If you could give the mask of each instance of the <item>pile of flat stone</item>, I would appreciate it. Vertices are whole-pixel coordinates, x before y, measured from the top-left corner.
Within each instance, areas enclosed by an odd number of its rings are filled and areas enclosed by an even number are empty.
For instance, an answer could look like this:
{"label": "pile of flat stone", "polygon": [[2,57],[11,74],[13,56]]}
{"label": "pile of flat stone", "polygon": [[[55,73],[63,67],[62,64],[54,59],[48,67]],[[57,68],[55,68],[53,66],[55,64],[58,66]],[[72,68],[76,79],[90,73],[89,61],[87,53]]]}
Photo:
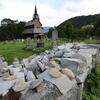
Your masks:
{"label": "pile of flat stone", "polygon": [[[8,95],[12,95],[8,92],[12,90],[17,96],[18,91],[21,95],[19,98],[19,100],[33,100],[32,98],[34,98],[34,100],[55,100],[58,98],[61,98],[58,100],[64,100],[66,99],[61,99],[63,95],[68,95],[68,92],[72,90],[73,87],[76,88],[78,81],[76,80],[80,79],[83,83],[85,79],[88,71],[92,68],[93,64],[93,55],[96,55],[97,49],[93,49],[86,47],[86,45],[82,43],[81,44],[77,43],[69,43],[57,47],[52,50],[47,50],[39,55],[40,56],[30,56],[29,58],[23,59],[20,63],[19,60],[16,58],[15,57],[13,64],[7,67],[8,66],[2,66],[1,61],[0,64],[0,76],[0,94],[2,97]],[[69,95],[71,96],[65,97],[69,100],[72,100],[72,99],[68,99],[73,95]],[[77,100],[78,99],[74,99],[73,100]],[[11,100],[13,99],[8,99]]]}
{"label": "pile of flat stone", "polygon": [[2,55],[0,55],[0,70],[3,68],[8,66],[8,63],[7,63]]}

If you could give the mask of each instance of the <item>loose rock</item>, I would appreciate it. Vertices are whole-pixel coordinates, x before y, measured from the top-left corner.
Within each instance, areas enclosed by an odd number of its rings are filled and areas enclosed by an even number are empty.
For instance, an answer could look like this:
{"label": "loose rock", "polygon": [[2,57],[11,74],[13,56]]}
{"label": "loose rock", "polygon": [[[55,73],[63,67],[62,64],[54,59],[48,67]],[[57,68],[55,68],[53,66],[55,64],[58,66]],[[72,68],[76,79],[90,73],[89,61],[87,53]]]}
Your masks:
{"label": "loose rock", "polygon": [[20,80],[18,81],[17,81],[15,85],[12,89],[16,92],[18,92],[24,90],[26,87],[27,86],[25,81],[21,80]]}
{"label": "loose rock", "polygon": [[37,79],[31,83],[32,85],[32,87],[33,89],[39,86],[43,81],[42,79]]}
{"label": "loose rock", "polygon": [[61,76],[62,75],[60,71],[58,70],[60,69],[55,68],[51,68],[49,71],[49,75],[55,78],[57,78]]}
{"label": "loose rock", "polygon": [[70,78],[71,80],[75,78],[75,76],[73,72],[69,69],[67,68],[63,68],[65,69],[61,69],[61,72]]}

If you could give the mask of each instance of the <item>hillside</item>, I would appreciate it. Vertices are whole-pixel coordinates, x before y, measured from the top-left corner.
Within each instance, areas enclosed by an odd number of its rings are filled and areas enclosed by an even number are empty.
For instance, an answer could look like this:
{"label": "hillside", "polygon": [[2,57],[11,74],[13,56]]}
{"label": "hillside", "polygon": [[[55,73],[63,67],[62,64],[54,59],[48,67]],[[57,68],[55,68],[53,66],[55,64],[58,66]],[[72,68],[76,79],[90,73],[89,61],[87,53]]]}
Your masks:
{"label": "hillside", "polygon": [[67,20],[63,22],[59,25],[58,24],[58,28],[60,28],[65,25],[67,25],[65,24],[69,21],[73,22],[72,23],[75,27],[79,27],[87,25],[92,24],[94,23],[98,15],[100,15],[100,14],[95,14],[95,15],[81,16],[74,17]]}

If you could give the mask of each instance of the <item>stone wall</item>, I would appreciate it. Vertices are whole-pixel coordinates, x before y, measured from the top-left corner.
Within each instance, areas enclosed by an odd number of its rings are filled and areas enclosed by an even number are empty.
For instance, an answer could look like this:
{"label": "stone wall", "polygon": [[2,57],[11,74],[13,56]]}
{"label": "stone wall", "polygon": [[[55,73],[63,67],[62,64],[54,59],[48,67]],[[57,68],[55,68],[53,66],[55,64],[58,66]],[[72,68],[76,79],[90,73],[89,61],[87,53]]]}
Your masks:
{"label": "stone wall", "polygon": [[[57,47],[52,50],[47,50],[39,55],[40,56],[32,56],[28,58],[25,59],[24,58],[20,64],[17,58],[13,63],[14,64],[7,67],[1,67],[0,70],[0,96],[2,96],[2,100],[12,100],[16,99],[16,98],[12,99],[12,95],[17,98],[17,100],[81,100],[82,96],[83,86],[84,88],[84,82],[87,77],[87,75],[92,71],[90,70],[94,67],[97,56],[97,49],[92,48],[85,44],[73,43],[69,43]],[[3,65],[3,61],[1,61],[2,64],[0,65]]]}

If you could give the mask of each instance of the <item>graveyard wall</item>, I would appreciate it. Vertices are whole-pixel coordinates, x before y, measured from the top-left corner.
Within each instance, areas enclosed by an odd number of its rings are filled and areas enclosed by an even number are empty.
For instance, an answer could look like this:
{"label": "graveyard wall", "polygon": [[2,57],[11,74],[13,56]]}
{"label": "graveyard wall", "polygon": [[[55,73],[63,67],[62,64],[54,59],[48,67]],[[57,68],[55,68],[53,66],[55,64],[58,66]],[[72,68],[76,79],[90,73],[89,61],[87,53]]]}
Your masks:
{"label": "graveyard wall", "polygon": [[[20,96],[19,100],[82,100],[82,94],[85,80],[86,80],[88,74],[91,73],[91,70],[94,66],[95,68],[95,62],[98,66],[100,63],[100,48],[94,49],[95,48],[85,47],[83,45],[79,44],[75,45],[68,43],[70,44],[61,45],[63,46],[58,46],[58,48],[54,48],[54,49],[50,51],[46,51],[40,55],[36,57],[32,56],[34,57],[31,57],[24,59],[22,65],[23,63],[26,67],[26,69],[29,68],[29,60],[32,61],[32,66],[37,64],[35,62],[39,60],[40,62],[40,59],[42,63],[45,63],[49,61],[47,58],[48,57],[52,57],[57,60],[58,60],[58,57],[61,60],[67,60],[64,62],[59,63],[67,66],[68,64],[68,63],[72,66],[69,66],[69,69],[73,67],[73,64],[77,64],[76,65],[74,65],[77,69],[74,68],[75,71],[77,71],[77,73],[75,72],[74,71],[75,77],[73,80],[68,79],[70,78],[64,76],[63,80],[67,81],[64,83],[63,82],[58,84],[57,82],[61,79],[59,77],[59,79],[55,81],[54,78],[46,79],[50,77],[47,77],[46,74],[43,74],[45,72],[45,71],[41,74],[40,72],[39,76],[40,75],[39,79],[41,77],[47,81],[44,81],[44,83],[48,86],[47,89],[42,92],[35,93],[35,90],[34,92],[31,90],[26,92],[26,90],[23,92],[18,92],[21,93],[21,98]],[[18,67],[19,65],[21,68],[21,63],[20,65],[18,61],[16,62],[15,60],[13,67],[14,65]],[[7,91],[8,93],[8,88],[9,88],[8,86],[6,90],[5,88],[4,92],[2,92],[0,91],[1,94],[0,95],[3,93],[4,96]],[[63,89],[63,92],[62,89],[64,84],[65,86],[66,88]],[[41,66],[42,70],[44,70],[44,67],[45,66]],[[78,58],[78,60],[73,59],[74,57]],[[24,74],[22,73],[21,72],[22,76],[19,76],[22,78]],[[84,62],[79,62],[80,60],[80,59]],[[1,77],[0,80],[2,82],[3,82]],[[4,99],[4,98],[1,100],[5,100],[8,98]],[[66,64],[66,61],[70,61],[68,62]],[[18,74],[18,76],[20,72],[19,70]],[[73,56],[71,59],[70,56]],[[36,59],[36,61],[33,59],[37,58]],[[1,88],[3,87],[0,84]],[[14,100],[12,99],[7,99],[10,100]],[[76,66],[78,64],[80,65]],[[74,50],[74,55],[73,53]],[[64,59],[62,58],[65,57]],[[6,96],[8,97],[7,94]],[[80,46],[80,50],[79,48]],[[98,49],[98,51],[96,50]],[[43,75],[45,76],[41,76]],[[71,61],[72,60],[74,61]],[[35,67],[36,69],[36,66]],[[54,84],[51,84],[52,83]],[[1,90],[3,91],[2,89]],[[9,96],[9,93],[8,94]]]}

